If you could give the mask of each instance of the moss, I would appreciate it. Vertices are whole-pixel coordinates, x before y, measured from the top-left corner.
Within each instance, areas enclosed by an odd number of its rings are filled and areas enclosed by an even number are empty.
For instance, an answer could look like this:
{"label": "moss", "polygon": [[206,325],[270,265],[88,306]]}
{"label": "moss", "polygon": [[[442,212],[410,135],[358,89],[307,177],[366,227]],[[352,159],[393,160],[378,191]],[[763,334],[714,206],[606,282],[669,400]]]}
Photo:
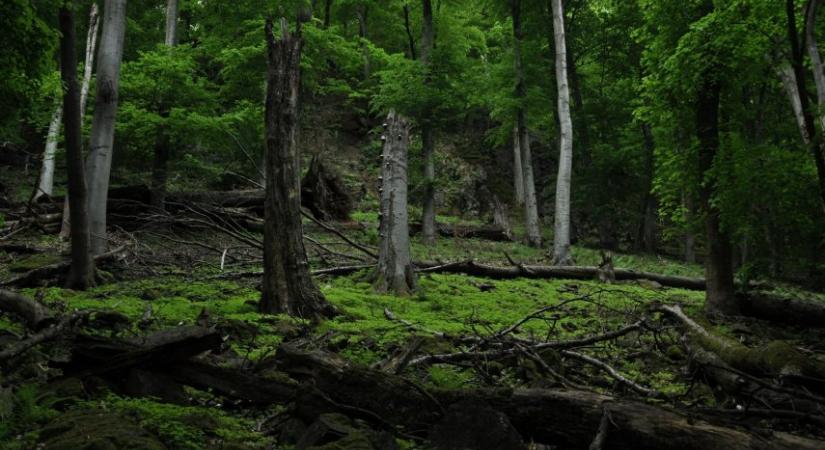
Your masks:
{"label": "moss", "polygon": [[132,419],[114,412],[97,410],[75,410],[62,415],[40,431],[40,448],[47,450],[119,450],[124,449],[147,450],[166,450],[167,448],[156,436],[141,427]]}
{"label": "moss", "polygon": [[42,253],[17,260],[8,265],[8,270],[11,272],[26,272],[63,261],[63,257],[57,254]]}

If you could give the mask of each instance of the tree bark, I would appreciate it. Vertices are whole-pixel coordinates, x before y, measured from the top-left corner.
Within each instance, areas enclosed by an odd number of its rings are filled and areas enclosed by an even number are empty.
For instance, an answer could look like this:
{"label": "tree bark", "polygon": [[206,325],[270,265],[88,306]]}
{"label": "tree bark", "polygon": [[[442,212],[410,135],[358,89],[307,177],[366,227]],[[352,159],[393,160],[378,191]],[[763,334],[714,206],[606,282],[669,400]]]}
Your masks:
{"label": "tree bark", "polygon": [[106,0],[103,21],[103,26],[96,78],[96,101],[90,136],[90,149],[86,164],[89,188],[88,206],[92,244],[91,249],[94,255],[105,253],[108,245],[106,226],[106,208],[111,168],[118,99],[119,76],[123,50],[123,45],[126,26],[126,0]]}
{"label": "tree bark", "polygon": [[[43,195],[52,196],[53,190],[55,163],[55,156],[60,133],[60,126],[62,119],[62,105],[58,105],[53,114],[48,131],[46,147],[44,152],[43,161],[38,190],[34,197],[35,201]],[[87,33],[86,50],[84,66],[84,74],[81,86],[80,99],[81,122],[82,124],[85,112],[89,89],[96,45],[98,24],[98,11],[96,3],[92,3],[89,20],[89,28]],[[68,223],[68,211],[65,212],[66,223]]]}
{"label": "tree bark", "polygon": [[84,290],[94,284],[94,266],[90,245],[90,233],[88,221],[86,199],[86,182],[83,164],[79,90],[76,76],[77,58],[75,46],[76,37],[74,19],[73,4],[61,6],[59,13],[61,62],[61,76],[65,89],[63,100],[63,117],[65,134],[67,167],[69,180],[68,185],[71,214],[71,255],[72,263],[66,285],[70,288]]}
{"label": "tree bark", "polygon": [[[806,45],[811,62],[817,94],[817,101],[819,112],[819,120],[824,134],[825,132],[825,111],[822,111],[825,106],[825,74],[823,65],[816,42],[816,16],[822,0],[809,0],[806,9],[806,23],[805,27]],[[819,183],[819,193],[825,206],[825,152],[823,152],[823,143],[816,141],[810,147],[813,155]]]}
{"label": "tree bark", "polygon": [[792,106],[792,110],[798,126],[803,143],[806,145],[811,145],[811,139],[807,131],[803,109],[795,73],[793,67],[787,65],[777,69],[777,73],[782,81],[784,89]]}
{"label": "tree bark", "polygon": [[521,158],[521,151],[518,125],[516,125],[513,130],[513,154],[514,156],[513,161],[514,183],[515,203],[520,206],[525,204],[524,185],[524,173]]}
{"label": "tree bark", "polygon": [[515,93],[518,103],[516,114],[523,173],[525,205],[525,225],[527,244],[533,247],[540,247],[542,242],[538,213],[537,202],[529,135],[527,124],[526,97],[526,88],[522,63],[521,46],[522,37],[521,16],[521,0],[511,0],[511,4],[513,24],[513,37],[514,67],[516,82]]}
{"label": "tree bark", "polygon": [[[733,272],[732,249],[730,239],[726,231],[722,229],[720,212],[712,202],[715,180],[705,180],[700,190],[701,205],[705,219],[705,225],[708,253],[705,268],[707,284],[705,309],[710,312],[736,314],[741,311],[741,305],[735,294]],[[715,158],[719,150],[719,112],[721,88],[708,74],[698,93],[696,112],[697,134],[699,145],[699,163],[700,173],[704,175],[709,173],[713,166]]]}
{"label": "tree bark", "polygon": [[[422,215],[423,232],[424,242],[429,245],[434,245],[437,233],[435,206],[435,175],[434,152],[434,131],[427,117],[421,117],[421,126],[422,152],[423,153],[425,190]],[[425,69],[425,84],[429,84],[431,63],[430,58],[434,47],[435,39],[432,4],[431,0],[422,0],[422,9],[423,13],[421,45],[421,62]]]}
{"label": "tree bark", "polygon": [[266,27],[268,74],[265,113],[266,147],[265,159],[266,185],[264,236],[264,271],[260,312],[273,314],[284,313],[313,320],[331,316],[334,310],[314,283],[310,274],[303,238],[303,230],[300,206],[300,161],[297,143],[300,76],[300,64],[302,41],[299,35],[290,35],[287,21],[282,18],[280,23],[282,36],[280,40],[275,40],[272,30],[272,20],[267,20]]}
{"label": "tree bark", "polygon": [[643,136],[645,151],[645,188],[642,202],[641,213],[641,219],[637,235],[636,244],[637,250],[643,250],[649,253],[655,253],[657,244],[656,239],[656,199],[652,192],[653,187],[654,169],[654,157],[655,147],[651,130],[650,125],[646,123],[642,123],[641,128]]}
{"label": "tree bark", "polygon": [[567,76],[567,57],[564,26],[564,12],[561,0],[552,0],[556,78],[558,93],[558,111],[560,126],[560,147],[558,173],[556,183],[554,236],[553,259],[554,264],[567,265],[573,261],[570,252],[570,206],[572,167],[572,122],[570,114],[570,96]]}
{"label": "tree bark", "polygon": [[177,45],[178,41],[177,29],[178,25],[179,8],[179,4],[178,0],[167,0],[165,34],[165,45],[169,47],[173,47]]}
{"label": "tree bark", "polygon": [[[156,139],[153,160],[152,172],[151,203],[155,208],[163,209],[166,201],[168,173],[168,163],[170,159],[171,151],[171,141],[169,136],[167,126],[161,125]],[[164,43],[167,47],[171,48],[177,45],[178,0],[168,0],[166,10],[165,39]],[[159,114],[164,121],[168,120],[169,113],[169,109],[168,105],[162,105],[160,109]]]}
{"label": "tree bark", "polygon": [[398,295],[406,295],[416,290],[416,279],[411,261],[407,204],[408,181],[407,176],[407,158],[410,136],[410,125],[405,118],[392,111],[388,115],[383,136],[383,157],[380,198],[380,219],[379,232],[380,238],[378,263],[375,286],[378,292],[392,292]]}

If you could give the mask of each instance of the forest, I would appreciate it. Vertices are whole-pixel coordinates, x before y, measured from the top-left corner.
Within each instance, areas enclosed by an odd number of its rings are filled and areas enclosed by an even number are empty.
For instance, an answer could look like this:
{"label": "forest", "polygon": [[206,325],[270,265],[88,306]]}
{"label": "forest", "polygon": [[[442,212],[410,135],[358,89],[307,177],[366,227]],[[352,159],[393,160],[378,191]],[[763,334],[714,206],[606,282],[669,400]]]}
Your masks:
{"label": "forest", "polygon": [[157,450],[282,449],[286,450],[825,449],[825,65],[817,39],[825,33],[820,0],[4,0],[0,2],[0,371],[0,450]]}

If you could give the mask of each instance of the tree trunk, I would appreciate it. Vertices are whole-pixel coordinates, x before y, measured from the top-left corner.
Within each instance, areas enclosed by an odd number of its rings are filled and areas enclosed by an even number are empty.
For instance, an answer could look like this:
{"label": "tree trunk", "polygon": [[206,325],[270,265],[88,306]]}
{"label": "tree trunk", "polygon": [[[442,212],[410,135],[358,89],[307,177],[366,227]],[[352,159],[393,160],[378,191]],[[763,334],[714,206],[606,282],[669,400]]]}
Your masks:
{"label": "tree trunk", "polygon": [[[818,108],[820,112],[819,116],[820,124],[825,133],[825,111],[821,111],[825,106],[825,74],[822,61],[818,49],[816,39],[816,19],[817,13],[821,0],[809,0],[806,9],[806,24],[805,29],[806,41],[806,45],[811,62],[817,94],[817,98]],[[814,159],[818,177],[819,185],[819,190],[824,206],[825,204],[825,155],[822,142],[816,142],[810,146]]]}
{"label": "tree trunk", "polygon": [[366,43],[367,35],[367,31],[368,5],[363,5],[357,10],[357,15],[359,27],[359,36],[361,40],[361,47],[363,62],[363,77],[365,81],[370,78],[371,70],[368,47]]}
{"label": "tree trunk", "polygon": [[411,261],[407,204],[408,181],[407,176],[407,160],[410,126],[405,118],[391,111],[388,115],[383,136],[383,159],[380,196],[379,255],[375,287],[378,292],[392,292],[398,295],[407,295],[416,289],[416,279]]}
{"label": "tree trunk", "polygon": [[[422,218],[424,242],[429,245],[434,245],[437,232],[435,206],[435,176],[434,153],[434,132],[431,125],[426,117],[421,117],[421,128],[422,150],[423,155],[425,192],[423,204]],[[425,84],[429,84],[430,57],[434,47],[435,38],[432,5],[431,0],[422,0],[423,19],[422,24],[421,51],[421,61],[425,68],[426,73]]]}
{"label": "tree trunk", "polygon": [[272,21],[268,20],[266,26],[268,69],[265,122],[266,136],[266,153],[265,158],[266,190],[264,234],[264,270],[260,311],[271,314],[286,313],[290,315],[315,320],[331,316],[334,311],[311,278],[303,240],[303,230],[300,206],[300,162],[297,145],[299,92],[300,86],[300,62],[302,42],[300,36],[290,35],[286,20],[281,18],[282,38],[276,42],[272,30]]}
{"label": "tree trunk", "polygon": [[523,206],[525,202],[524,185],[524,173],[521,158],[521,151],[518,125],[515,125],[513,131],[513,154],[514,190],[516,205]]}
{"label": "tree trunk", "polygon": [[646,154],[645,155],[645,188],[641,210],[641,220],[637,235],[636,244],[637,250],[643,250],[649,253],[655,253],[657,244],[656,239],[656,199],[652,192],[654,173],[654,155],[655,147],[651,130],[649,124],[643,123],[641,126]]}
{"label": "tree trunk", "polygon": [[410,55],[410,59],[417,60],[415,44],[415,40],[411,28],[409,16],[410,14],[410,9],[409,5],[406,1],[403,6],[404,20],[405,29],[407,36],[408,40],[408,44]]}
{"label": "tree trunk", "polygon": [[687,224],[684,236],[684,260],[689,263],[696,263],[695,240],[695,236],[693,228],[693,219],[695,212],[694,200],[691,194],[684,192],[682,193],[683,203],[685,210],[685,216]]}
{"label": "tree trunk", "polygon": [[66,285],[70,288],[82,290],[94,285],[94,265],[90,249],[90,233],[88,222],[86,199],[86,183],[83,164],[79,90],[76,77],[77,58],[75,46],[76,36],[74,25],[73,4],[68,4],[60,8],[59,19],[61,35],[60,43],[61,57],[61,76],[65,89],[63,100],[63,117],[65,134],[67,167],[69,180],[68,185],[71,214],[71,253],[72,263]]}
{"label": "tree trunk", "polygon": [[793,68],[789,65],[777,69],[777,73],[782,81],[784,89],[791,105],[793,113],[795,118],[804,144],[810,145],[811,140],[806,128],[805,119],[795,74]]}
{"label": "tree trunk", "polygon": [[55,156],[60,133],[60,125],[62,121],[63,110],[61,104],[56,107],[53,113],[48,130],[47,139],[42,162],[37,191],[34,197],[35,201],[44,195],[49,196],[53,196],[53,191],[55,164]]}
{"label": "tree trunk", "polygon": [[106,251],[108,242],[106,231],[106,209],[112,158],[116,117],[118,106],[118,93],[119,77],[126,24],[126,0],[106,0],[103,21],[103,29],[96,76],[96,101],[90,136],[90,149],[86,164],[88,174],[89,192],[88,204],[93,255],[101,254]]}
{"label": "tree trunk", "polygon": [[527,244],[533,247],[541,247],[541,233],[539,222],[536,193],[533,170],[532,158],[530,148],[529,132],[527,127],[526,96],[526,89],[521,54],[522,29],[521,24],[521,0],[511,0],[513,24],[514,48],[514,67],[516,82],[515,95],[518,102],[516,114],[523,173],[525,206],[525,225]]}
{"label": "tree trunk", "polygon": [[[44,155],[38,190],[34,198],[36,200],[43,195],[52,196],[53,190],[55,163],[55,155],[60,133],[60,124],[62,120],[62,106],[58,105],[54,112],[50,123]],[[96,45],[98,24],[98,11],[96,3],[92,3],[89,20],[89,28],[87,34],[84,68],[84,74],[81,87],[80,97],[81,125],[85,114]],[[68,224],[68,210],[65,216],[65,223]]]}
{"label": "tree trunk", "polygon": [[323,28],[326,29],[329,27],[331,18],[331,10],[332,0],[325,0],[324,14],[323,21]]}
{"label": "tree trunk", "polygon": [[[151,205],[157,208],[163,209],[166,201],[168,172],[168,163],[171,153],[171,143],[166,126],[161,125],[156,139],[153,160],[151,183]],[[177,45],[178,0],[168,0],[166,11],[165,39],[164,44],[170,48]],[[168,119],[169,113],[169,106],[163,105],[160,109],[159,114],[164,122]]]}
{"label": "tree trunk", "polygon": [[167,3],[166,14],[165,37],[165,45],[169,47],[173,47],[177,45],[178,42],[177,27],[179,7],[178,0],[168,0]]}
{"label": "tree trunk", "polygon": [[573,261],[570,252],[570,204],[572,169],[572,122],[570,114],[570,96],[567,78],[565,33],[564,28],[564,13],[561,0],[552,0],[556,77],[558,93],[558,110],[560,125],[560,149],[558,171],[556,186],[553,263],[561,265],[568,265]]}
{"label": "tree trunk", "polygon": [[[705,224],[708,252],[705,268],[707,285],[705,309],[710,312],[736,314],[741,311],[741,305],[735,294],[732,258],[732,248],[728,234],[721,227],[720,211],[712,203],[715,180],[706,180],[700,190],[701,205],[705,218]],[[698,93],[697,106],[697,136],[699,144],[699,168],[704,177],[712,168],[719,149],[719,112],[721,89],[711,76],[704,76],[705,80]]]}

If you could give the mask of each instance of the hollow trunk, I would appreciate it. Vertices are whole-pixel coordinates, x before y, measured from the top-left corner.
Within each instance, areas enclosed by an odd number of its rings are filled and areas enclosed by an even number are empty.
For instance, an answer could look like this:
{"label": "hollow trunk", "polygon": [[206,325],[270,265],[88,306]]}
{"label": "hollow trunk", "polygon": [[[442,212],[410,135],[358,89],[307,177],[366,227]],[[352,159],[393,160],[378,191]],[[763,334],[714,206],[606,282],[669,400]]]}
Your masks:
{"label": "hollow trunk", "polygon": [[96,101],[91,130],[89,154],[86,163],[89,187],[88,205],[93,254],[101,254],[106,251],[108,242],[106,231],[106,209],[112,158],[116,117],[118,106],[118,93],[119,77],[126,24],[126,0],[106,0],[103,21],[103,28],[96,75]]}
{"label": "hollow trunk", "polygon": [[555,53],[555,64],[558,95],[558,113],[560,125],[560,148],[558,170],[556,185],[553,260],[554,264],[565,265],[572,263],[570,251],[570,204],[572,169],[572,122],[570,114],[570,96],[567,78],[565,33],[564,28],[564,14],[561,0],[552,0]]}
{"label": "hollow trunk", "polygon": [[67,167],[69,180],[68,185],[70,202],[72,227],[71,232],[71,253],[72,263],[66,286],[75,289],[85,289],[94,284],[94,265],[90,249],[90,233],[88,222],[86,199],[86,183],[83,164],[79,90],[76,75],[76,59],[74,17],[72,4],[60,8],[59,21],[61,36],[60,42],[61,60],[61,77],[65,88],[63,100],[63,118],[65,134]]}
{"label": "hollow trunk", "polygon": [[299,91],[300,85],[300,62],[302,42],[300,36],[290,35],[286,19],[281,19],[282,38],[276,41],[272,32],[272,20],[267,21],[266,28],[268,67],[268,78],[265,111],[266,149],[265,157],[266,187],[264,234],[264,270],[260,308],[263,313],[286,313],[290,315],[315,320],[333,315],[333,310],[311,278],[305,248],[303,244],[303,231],[300,206],[300,182],[299,157],[297,144]]}
{"label": "hollow trunk", "polygon": [[[729,236],[721,226],[720,210],[712,203],[715,180],[707,180],[700,190],[701,205],[705,219],[705,227],[708,251],[705,267],[707,284],[705,310],[712,312],[718,312],[728,314],[738,314],[742,308],[735,294],[733,273],[732,248]],[[697,136],[699,144],[699,167],[702,174],[707,174],[712,168],[719,149],[719,112],[721,88],[711,77],[707,76],[698,94],[696,113],[697,113]]]}
{"label": "hollow trunk", "polygon": [[529,132],[527,126],[527,115],[525,103],[526,99],[526,89],[521,54],[522,29],[521,24],[521,0],[511,0],[513,24],[514,48],[514,67],[516,82],[515,95],[519,103],[516,112],[524,186],[525,210],[525,225],[527,244],[536,248],[541,246],[541,234],[539,222],[536,193],[531,152],[530,147]]}
{"label": "hollow trunk", "polygon": [[388,114],[383,135],[383,155],[380,200],[380,233],[379,256],[375,286],[378,292],[392,292],[398,295],[408,294],[416,289],[416,280],[411,261],[407,204],[408,181],[407,176],[407,159],[410,127],[407,120],[393,111]]}
{"label": "hollow trunk", "polygon": [[514,187],[515,199],[516,205],[524,205],[525,201],[524,188],[524,180],[523,176],[524,174],[521,160],[521,156],[519,132],[518,126],[516,125],[513,130],[513,157]]}

